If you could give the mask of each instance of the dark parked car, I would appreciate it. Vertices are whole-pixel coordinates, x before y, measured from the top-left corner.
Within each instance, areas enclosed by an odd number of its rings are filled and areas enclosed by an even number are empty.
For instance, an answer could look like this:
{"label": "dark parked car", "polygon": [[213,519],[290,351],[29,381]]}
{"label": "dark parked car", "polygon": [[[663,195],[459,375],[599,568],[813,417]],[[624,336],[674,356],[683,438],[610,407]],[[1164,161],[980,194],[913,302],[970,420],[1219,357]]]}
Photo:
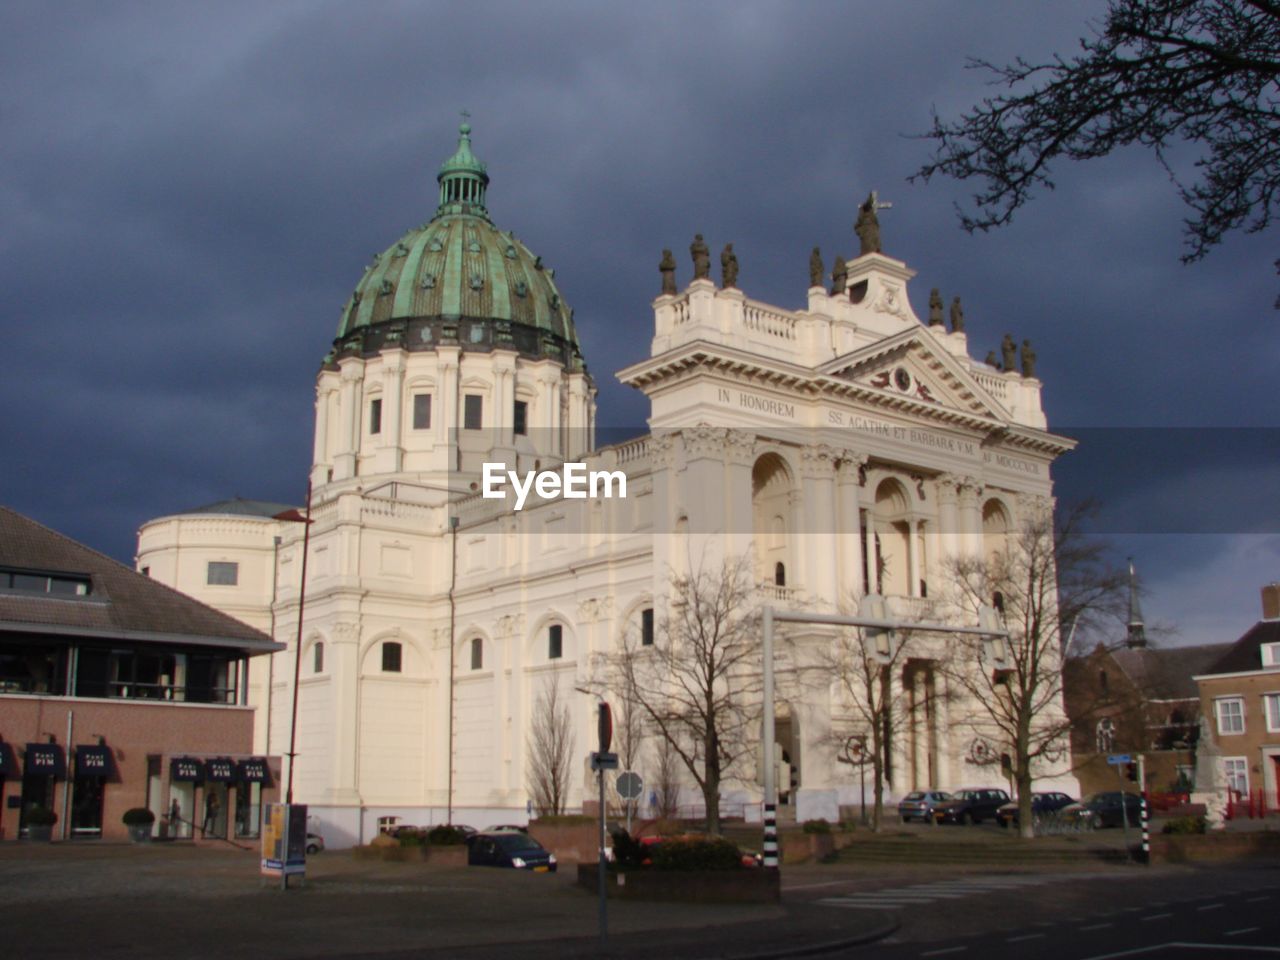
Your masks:
{"label": "dark parked car", "polygon": [[[1031,809],[1033,821],[1057,812],[1076,801],[1067,794],[1059,792],[1037,792],[1032,795]],[[1019,822],[1019,803],[1015,800],[1001,806],[996,813],[996,818],[1002,827],[1017,826]]]}
{"label": "dark parked car", "polygon": [[529,870],[535,872],[555,872],[557,868],[556,858],[529,835],[521,832],[514,831],[503,833],[478,833],[468,839],[468,865],[504,867]]}
{"label": "dark parked car", "polygon": [[934,817],[938,823],[950,823],[971,824],[994,818],[999,807],[1009,802],[1010,798],[1005,790],[993,788],[961,789],[953,793],[951,799],[937,806],[934,812]]}
{"label": "dark parked car", "polygon": [[1086,828],[1122,827],[1126,814],[1129,826],[1136,826],[1140,824],[1141,802],[1139,795],[1117,791],[1108,791],[1094,794],[1079,803],[1068,805],[1060,810],[1059,817],[1068,822],[1075,821]]}
{"label": "dark parked car", "polygon": [[928,822],[932,820],[934,811],[938,805],[951,799],[951,794],[942,791],[932,790],[914,791],[902,798],[898,805],[898,813],[904,823],[913,820]]}

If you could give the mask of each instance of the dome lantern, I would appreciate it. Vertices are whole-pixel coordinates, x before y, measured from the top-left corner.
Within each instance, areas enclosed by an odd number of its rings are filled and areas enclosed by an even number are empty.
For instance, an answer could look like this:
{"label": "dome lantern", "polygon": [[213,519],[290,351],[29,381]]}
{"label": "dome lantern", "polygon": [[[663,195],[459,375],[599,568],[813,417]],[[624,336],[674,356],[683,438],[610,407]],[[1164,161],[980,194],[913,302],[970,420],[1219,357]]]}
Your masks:
{"label": "dome lantern", "polygon": [[464,122],[460,124],[458,146],[454,154],[441,165],[437,178],[440,185],[440,200],[436,213],[437,217],[449,213],[478,215],[487,219],[488,215],[485,205],[485,193],[489,180],[485,165],[475,157],[471,149],[470,133],[471,129],[464,112]]}

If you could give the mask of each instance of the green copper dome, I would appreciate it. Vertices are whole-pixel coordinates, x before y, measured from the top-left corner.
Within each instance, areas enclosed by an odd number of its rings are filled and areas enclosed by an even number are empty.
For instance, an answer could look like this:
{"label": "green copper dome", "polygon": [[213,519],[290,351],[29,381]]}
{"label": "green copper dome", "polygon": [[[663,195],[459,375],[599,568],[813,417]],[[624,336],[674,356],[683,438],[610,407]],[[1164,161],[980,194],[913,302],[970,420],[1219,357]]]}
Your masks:
{"label": "green copper dome", "polygon": [[471,152],[469,124],[461,125],[458,148],[439,170],[440,198],[434,219],[404,234],[395,244],[374,257],[343,309],[333,349],[325,361],[332,364],[342,355],[375,353],[394,344],[413,351],[451,343],[470,350],[514,349],[527,356],[557,359],[570,369],[584,369],[570,309],[556,286],[553,272],[512,233],[500,230],[489,219],[485,198],[489,178],[484,165]]}

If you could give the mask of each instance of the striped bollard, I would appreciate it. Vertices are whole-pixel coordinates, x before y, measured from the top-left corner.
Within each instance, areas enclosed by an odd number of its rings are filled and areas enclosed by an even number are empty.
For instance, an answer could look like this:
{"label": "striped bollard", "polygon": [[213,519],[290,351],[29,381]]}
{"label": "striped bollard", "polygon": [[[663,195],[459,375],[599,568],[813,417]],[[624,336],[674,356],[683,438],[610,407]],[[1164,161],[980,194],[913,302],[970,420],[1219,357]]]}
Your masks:
{"label": "striped bollard", "polygon": [[765,868],[778,868],[778,852],[776,818],[776,804],[764,803],[764,825],[763,864]]}
{"label": "striped bollard", "polygon": [[1142,862],[1150,865],[1150,859],[1149,807],[1147,793],[1145,789],[1140,792],[1141,804],[1140,816],[1141,820],[1142,844]]}

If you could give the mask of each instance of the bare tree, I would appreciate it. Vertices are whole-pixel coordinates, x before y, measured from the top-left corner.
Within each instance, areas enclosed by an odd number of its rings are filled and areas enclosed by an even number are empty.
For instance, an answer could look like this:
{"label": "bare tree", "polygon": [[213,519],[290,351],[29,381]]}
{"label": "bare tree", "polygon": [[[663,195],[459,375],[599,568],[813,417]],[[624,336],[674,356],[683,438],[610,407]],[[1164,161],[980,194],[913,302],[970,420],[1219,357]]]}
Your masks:
{"label": "bare tree", "polygon": [[655,744],[655,763],[652,776],[652,788],[656,799],[657,815],[662,819],[672,820],[678,815],[680,787],[679,776],[680,760],[670,743],[660,737]]}
{"label": "bare tree", "polygon": [[708,832],[720,833],[719,805],[722,783],[738,763],[753,752],[761,706],[761,675],[760,650],[750,558],[731,559],[715,570],[700,568],[671,578],[669,602],[656,628],[653,645],[645,646],[634,636],[625,637],[621,650],[611,657],[616,674],[623,678],[621,694],[640,712],[656,735],[677,758],[698,785],[705,802]]}
{"label": "bare tree", "polygon": [[[832,729],[826,739],[845,763],[871,766],[874,802],[872,820],[873,829],[878,833],[883,826],[884,792],[892,764],[892,755],[910,719],[909,689],[900,681],[902,672],[913,651],[912,634],[909,630],[887,631],[857,628],[843,631],[819,657],[816,671],[809,672],[824,682],[834,682],[840,694],[835,710],[841,710],[843,717],[833,719]],[[857,744],[856,758],[850,748]]]}
{"label": "bare tree", "polygon": [[955,635],[946,673],[954,689],[965,692],[973,713],[966,720],[976,735],[974,759],[1004,764],[1018,794],[1021,835],[1032,836],[1031,787],[1038,768],[1065,759],[1069,745],[1070,721],[1063,707],[1063,664],[1067,632],[1073,625],[1123,608],[1125,576],[1105,563],[1104,545],[1086,535],[1081,525],[1090,508],[1086,506],[1065,511],[1056,523],[1050,510],[1028,517],[1006,538],[1005,547],[987,558],[955,557],[947,565],[952,602],[976,620],[983,607],[996,606],[1008,637]]}
{"label": "bare tree", "polygon": [[527,784],[535,810],[539,816],[564,814],[567,801],[575,739],[571,713],[554,675],[548,675],[534,705],[528,737],[528,755]]}
{"label": "bare tree", "polygon": [[1177,183],[1180,194],[1194,216],[1187,221],[1188,261],[1199,259],[1230,230],[1260,231],[1269,225],[1280,202],[1280,114],[1276,109],[1280,68],[1280,6],[1270,0],[1111,0],[1104,20],[1073,58],[1034,64],[1022,59],[1003,67],[975,60],[969,65],[988,71],[1007,94],[987,98],[953,123],[936,118],[928,136],[937,142],[937,154],[914,176],[928,180],[935,172],[959,179],[979,179],[985,186],[972,198],[977,211],[961,215],[965,230],[984,230],[1007,223],[1037,188],[1053,188],[1049,167],[1056,159],[1096,159],[1133,143],[1153,149],[1167,170],[1166,150],[1182,141],[1202,146],[1195,183]]}
{"label": "bare tree", "polygon": [[[615,748],[622,770],[636,772],[645,743],[644,717],[636,702],[636,698],[625,688],[634,678],[624,674],[618,678],[623,690],[613,710],[613,729]],[[637,799],[622,800],[622,815],[635,816],[641,801]]]}

